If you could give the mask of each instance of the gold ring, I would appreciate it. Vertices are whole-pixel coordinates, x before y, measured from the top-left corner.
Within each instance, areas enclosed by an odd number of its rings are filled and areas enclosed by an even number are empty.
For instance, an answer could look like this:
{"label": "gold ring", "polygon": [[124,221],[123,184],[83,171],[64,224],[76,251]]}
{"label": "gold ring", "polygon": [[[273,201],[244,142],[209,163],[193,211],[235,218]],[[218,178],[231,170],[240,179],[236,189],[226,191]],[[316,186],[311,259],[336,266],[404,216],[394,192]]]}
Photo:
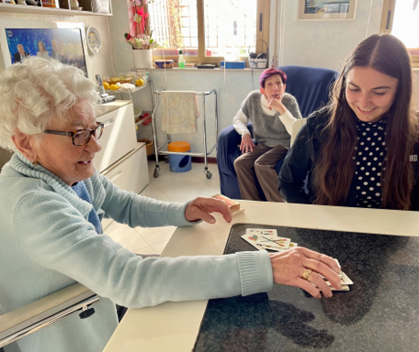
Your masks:
{"label": "gold ring", "polygon": [[309,277],[312,272],[312,270],[310,269],[306,269],[302,275],[302,277],[304,280],[308,280]]}

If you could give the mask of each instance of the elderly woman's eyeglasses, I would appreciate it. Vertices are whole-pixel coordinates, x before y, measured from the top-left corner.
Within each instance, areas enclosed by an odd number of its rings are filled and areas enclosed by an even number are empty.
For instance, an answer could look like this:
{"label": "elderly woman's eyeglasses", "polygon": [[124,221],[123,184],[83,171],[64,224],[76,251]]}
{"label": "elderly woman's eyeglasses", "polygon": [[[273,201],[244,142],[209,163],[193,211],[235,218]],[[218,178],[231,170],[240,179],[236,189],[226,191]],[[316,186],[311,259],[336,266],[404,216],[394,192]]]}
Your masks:
{"label": "elderly woman's eyeglasses", "polygon": [[44,130],[42,133],[58,135],[67,136],[72,137],[72,141],[73,145],[77,146],[81,146],[85,145],[89,142],[92,135],[93,135],[97,141],[102,135],[104,127],[104,123],[97,122],[97,127],[93,129],[84,129],[73,131],[66,132],[64,131]]}

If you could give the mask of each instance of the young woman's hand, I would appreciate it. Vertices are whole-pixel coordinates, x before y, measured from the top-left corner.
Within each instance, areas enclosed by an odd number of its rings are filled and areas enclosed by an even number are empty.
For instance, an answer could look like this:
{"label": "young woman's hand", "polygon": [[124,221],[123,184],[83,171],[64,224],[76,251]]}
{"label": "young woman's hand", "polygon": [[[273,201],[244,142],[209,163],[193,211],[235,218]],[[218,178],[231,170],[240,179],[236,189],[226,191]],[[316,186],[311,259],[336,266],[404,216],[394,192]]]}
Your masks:
{"label": "young woman's hand", "polygon": [[243,153],[250,152],[248,151],[253,152],[253,147],[254,149],[255,145],[252,140],[250,134],[243,135],[240,147],[240,151]]}
{"label": "young woman's hand", "polygon": [[273,279],[276,284],[280,284],[299,287],[310,293],[313,297],[320,298],[322,292],[325,297],[332,297],[332,291],[320,274],[324,276],[332,285],[335,289],[341,289],[341,281],[338,275],[340,268],[334,259],[326,255],[301,247],[273,254],[270,254],[270,258],[273,272]]}
{"label": "young woman's hand", "polygon": [[218,212],[222,215],[226,222],[230,223],[232,219],[231,213],[227,205],[223,202],[219,200],[211,198],[198,197],[191,201],[185,211],[185,216],[186,220],[191,222],[196,221],[202,220],[208,223],[213,224],[216,222],[214,217],[210,213]]}

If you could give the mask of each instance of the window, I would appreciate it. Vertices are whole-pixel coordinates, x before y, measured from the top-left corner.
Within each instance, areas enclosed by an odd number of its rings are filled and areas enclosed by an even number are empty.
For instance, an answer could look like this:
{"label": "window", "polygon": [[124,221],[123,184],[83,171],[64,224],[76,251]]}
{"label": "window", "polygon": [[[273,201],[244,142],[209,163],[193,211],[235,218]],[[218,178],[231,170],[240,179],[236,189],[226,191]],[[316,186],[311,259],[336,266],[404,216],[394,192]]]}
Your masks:
{"label": "window", "polygon": [[218,63],[225,58],[242,55],[251,52],[267,52],[266,44],[269,39],[269,0],[155,0],[147,5],[150,16],[149,24],[155,40],[165,48],[154,50],[154,58],[177,58],[178,49],[182,49],[187,62],[206,63]]}
{"label": "window", "polygon": [[384,0],[381,27],[381,33],[387,32],[391,33],[398,38],[403,41],[412,57],[414,67],[419,67],[419,7],[418,0]]}

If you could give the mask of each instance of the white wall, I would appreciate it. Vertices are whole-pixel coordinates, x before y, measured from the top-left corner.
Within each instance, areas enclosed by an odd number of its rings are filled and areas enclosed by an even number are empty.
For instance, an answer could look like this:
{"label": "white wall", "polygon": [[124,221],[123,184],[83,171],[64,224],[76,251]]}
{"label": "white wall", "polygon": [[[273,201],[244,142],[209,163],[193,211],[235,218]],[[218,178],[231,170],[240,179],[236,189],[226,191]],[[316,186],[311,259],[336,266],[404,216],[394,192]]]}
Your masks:
{"label": "white wall", "polygon": [[112,0],[113,16],[109,19],[111,32],[110,39],[113,44],[114,50],[113,54],[115,63],[115,73],[121,72],[121,73],[129,71],[133,66],[132,50],[130,45],[126,43],[124,33],[129,33],[129,27],[127,6],[128,0]]}
{"label": "white wall", "polygon": [[[114,70],[114,64],[112,55],[114,51],[112,47],[112,42],[110,39],[110,28],[107,16],[65,16],[32,14],[20,13],[0,12],[0,21],[3,25],[6,21],[13,21],[14,27],[18,27],[19,24],[26,20],[53,21],[64,21],[69,22],[84,23],[85,31],[90,26],[95,27],[98,31],[101,38],[102,47],[98,54],[94,55],[85,47],[86,60],[88,73],[89,77],[93,79],[96,74],[112,73]],[[0,67],[3,67],[1,56],[0,58]]]}
{"label": "white wall", "polygon": [[277,26],[279,30],[283,28],[283,46],[279,37],[277,42],[279,61],[279,65],[294,65],[318,67],[334,69],[340,71],[342,65],[346,57],[358,43],[368,36],[379,32],[382,12],[383,0],[357,0],[356,20],[330,21],[298,21],[297,18],[299,0],[273,0],[271,3],[272,13],[277,7],[278,13],[278,19],[282,18],[279,12],[281,8],[281,1],[285,2],[282,5],[285,10],[284,16],[284,23]]}
{"label": "white wall", "polygon": [[[341,21],[297,21],[298,6],[299,0],[271,0],[271,29],[270,46],[273,50],[275,41],[274,34],[275,12],[278,19],[277,51],[278,65],[295,65],[328,68],[340,71],[346,58],[356,45],[368,36],[379,32],[382,12],[383,0],[358,0],[355,20]],[[414,105],[419,111],[419,69],[414,69]],[[285,13],[280,13],[283,7]],[[280,34],[283,29],[282,37]]]}

